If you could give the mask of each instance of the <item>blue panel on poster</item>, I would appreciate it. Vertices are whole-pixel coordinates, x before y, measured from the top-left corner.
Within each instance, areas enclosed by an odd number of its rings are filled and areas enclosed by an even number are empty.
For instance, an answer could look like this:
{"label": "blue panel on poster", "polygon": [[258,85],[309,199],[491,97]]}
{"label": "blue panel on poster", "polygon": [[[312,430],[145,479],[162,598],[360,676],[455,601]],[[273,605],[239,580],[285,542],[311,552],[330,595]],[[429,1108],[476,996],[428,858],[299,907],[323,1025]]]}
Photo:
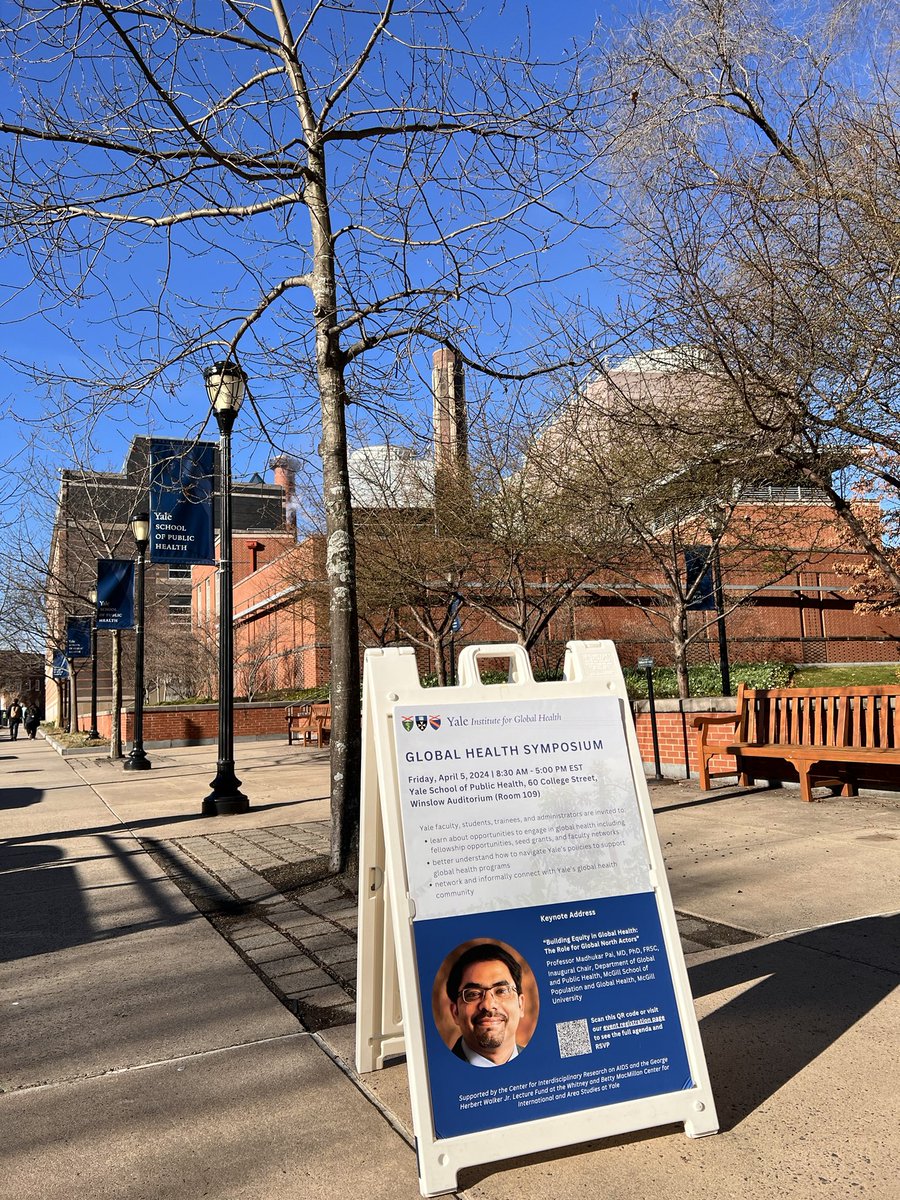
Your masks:
{"label": "blue panel on poster", "polygon": [[[436,1136],[444,1138],[691,1088],[692,1080],[654,893],[641,893],[573,904],[551,905],[413,922],[426,1041],[426,1050]],[[497,943],[524,964],[521,1001],[492,1002],[490,998],[468,1005],[459,995],[454,1008],[445,986],[450,967],[462,946],[481,939]],[[517,1051],[508,1062],[487,1069],[470,1064],[461,1039],[471,1046],[480,1038],[499,1040],[509,1022],[514,1022]],[[494,972],[504,977],[503,964],[494,964]],[[484,975],[483,984],[499,982]]]}
{"label": "blue panel on poster", "polygon": [[150,451],[150,561],[156,563],[211,564],[215,562],[212,500],[215,446],[210,443],[198,443],[165,439],[152,439]]}

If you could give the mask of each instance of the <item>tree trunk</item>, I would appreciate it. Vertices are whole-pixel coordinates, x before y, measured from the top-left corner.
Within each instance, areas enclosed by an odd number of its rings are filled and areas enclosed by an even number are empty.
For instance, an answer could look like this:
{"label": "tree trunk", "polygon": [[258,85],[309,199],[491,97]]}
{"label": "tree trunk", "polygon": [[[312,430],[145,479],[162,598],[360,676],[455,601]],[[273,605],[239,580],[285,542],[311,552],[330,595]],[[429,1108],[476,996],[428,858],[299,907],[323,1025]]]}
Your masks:
{"label": "tree trunk", "polygon": [[438,686],[443,687],[447,685],[448,675],[443,637],[439,632],[435,631],[431,633],[432,649]]}
{"label": "tree trunk", "polygon": [[331,870],[337,873],[347,868],[358,838],[361,741],[359,642],[356,603],[356,556],[347,455],[346,404],[343,357],[337,326],[337,294],[335,266],[323,153],[309,150],[310,178],[307,191],[314,251],[313,288],[317,375],[319,388],[322,435],[320,447],[326,520],[326,572],[328,588],[331,649]]}
{"label": "tree trunk", "polygon": [[674,613],[672,623],[672,636],[674,656],[674,661],[679,695],[683,700],[690,697],[690,685],[687,660],[687,621],[685,611],[679,607]]}
{"label": "tree trunk", "polygon": [[297,39],[293,35],[282,0],[270,0],[282,44],[282,56],[287,67],[306,142],[305,201],[310,218],[312,267],[309,283],[312,292],[316,366],[322,430],[321,451],[326,533],[326,567],[331,647],[331,834],[330,867],[335,874],[346,869],[358,845],[360,771],[361,767],[361,707],[358,628],[356,605],[356,559],[347,456],[345,366],[337,323],[337,284],[324,144],[300,62],[296,56]]}
{"label": "tree trunk", "polygon": [[355,577],[355,549],[347,466],[343,371],[333,363],[333,348],[328,337],[317,337],[318,360],[323,434],[321,448],[326,516],[326,564],[329,598],[329,621],[331,644],[331,695],[332,717],[331,744],[331,868],[335,873],[346,869],[358,835],[361,750],[360,679]]}

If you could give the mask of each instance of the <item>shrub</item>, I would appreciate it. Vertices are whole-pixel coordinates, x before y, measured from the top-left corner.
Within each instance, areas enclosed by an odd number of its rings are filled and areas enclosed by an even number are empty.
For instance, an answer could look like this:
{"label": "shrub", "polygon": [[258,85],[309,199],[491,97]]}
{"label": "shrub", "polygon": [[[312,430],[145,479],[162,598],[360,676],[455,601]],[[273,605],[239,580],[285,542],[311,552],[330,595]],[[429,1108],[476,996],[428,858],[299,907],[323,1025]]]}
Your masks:
{"label": "shrub", "polygon": [[[755,688],[782,687],[790,685],[795,669],[793,664],[773,662],[734,664],[730,672],[733,691],[740,682]],[[701,697],[722,695],[721,673],[717,664],[705,664],[688,668],[691,696]],[[660,699],[678,698],[677,678],[674,668],[658,667],[653,670],[654,695]],[[635,667],[628,667],[623,669],[629,697],[633,699],[647,699],[646,672]]]}
{"label": "shrub", "polygon": [[796,668],[793,664],[774,662],[735,665],[731,672],[733,685],[742,682],[752,688],[765,688],[786,687],[791,685]]}

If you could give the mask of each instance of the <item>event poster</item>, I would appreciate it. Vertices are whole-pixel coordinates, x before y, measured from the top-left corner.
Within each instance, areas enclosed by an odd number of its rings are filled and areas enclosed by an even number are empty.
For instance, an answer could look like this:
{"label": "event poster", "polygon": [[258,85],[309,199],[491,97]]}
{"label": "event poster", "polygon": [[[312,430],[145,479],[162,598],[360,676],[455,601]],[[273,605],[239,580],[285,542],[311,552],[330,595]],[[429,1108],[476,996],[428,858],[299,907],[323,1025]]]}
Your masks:
{"label": "event poster", "polygon": [[618,699],[600,697],[403,706],[394,709],[402,819],[435,1135],[443,1138],[693,1087],[660,921]]}
{"label": "event poster", "polygon": [[97,561],[97,607],[96,624],[98,629],[107,630],[131,629],[134,625],[134,560],[104,560]]}
{"label": "event poster", "polygon": [[150,448],[150,561],[155,563],[202,564],[215,564],[213,516],[213,486],[215,446],[211,443],[179,441],[168,439],[151,439]]}

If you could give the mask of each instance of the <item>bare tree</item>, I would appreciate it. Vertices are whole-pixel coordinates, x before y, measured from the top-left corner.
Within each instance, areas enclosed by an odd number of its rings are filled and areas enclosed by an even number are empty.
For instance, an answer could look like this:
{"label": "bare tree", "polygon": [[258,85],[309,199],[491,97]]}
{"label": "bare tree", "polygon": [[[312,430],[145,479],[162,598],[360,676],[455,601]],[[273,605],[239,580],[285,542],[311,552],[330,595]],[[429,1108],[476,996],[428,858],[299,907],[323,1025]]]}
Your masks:
{"label": "bare tree", "polygon": [[515,400],[504,413],[497,405],[476,423],[474,433],[472,520],[463,544],[467,546],[466,601],[512,635],[516,642],[530,652],[547,633],[552,620],[597,568],[596,547],[603,541],[604,531],[596,521],[597,509],[588,505],[586,494],[577,488],[561,486],[564,476],[558,456],[548,454],[536,417]]}
{"label": "bare tree", "polygon": [[251,637],[242,641],[239,653],[236,658],[236,675],[242,686],[242,693],[248,701],[253,701],[259,692],[273,689],[277,683],[277,631],[272,628],[255,630]]}
{"label": "bare tree", "polygon": [[[750,453],[754,433],[729,385],[697,350],[680,347],[644,352],[572,385],[533,445],[525,473],[551,479],[556,508],[548,511],[579,545],[594,589],[641,610],[645,627],[670,643],[681,696],[689,696],[688,654],[691,644],[707,637],[717,616],[703,611],[705,583],[723,558],[729,577],[743,580],[719,610],[723,617],[824,549],[825,505],[812,503],[755,505],[744,499],[758,483],[773,481],[772,455]],[[743,421],[745,437],[736,447],[734,433]]]}
{"label": "bare tree", "polygon": [[[433,518],[423,523],[410,514],[394,510],[387,521],[380,515],[377,529],[362,522],[360,532],[360,607],[361,623],[370,644],[412,643],[425,648],[433,662],[438,686],[448,684],[447,645],[459,613],[457,592],[466,585],[465,571],[460,566],[460,544],[435,531]],[[469,636],[474,633],[478,622],[467,621]]]}
{"label": "bare tree", "polygon": [[195,629],[188,623],[175,622],[171,618],[165,598],[153,596],[146,610],[145,633],[145,681],[148,694],[152,692],[156,703],[182,700],[188,697],[209,696],[214,693],[210,675],[214,670],[217,645],[215,633],[204,625]]}
{"label": "bare tree", "polygon": [[[497,352],[508,325],[507,294],[541,278],[545,253],[579,217],[570,189],[591,158],[575,138],[576,121],[589,106],[575,50],[556,70],[536,71],[528,48],[481,49],[457,14],[436,0],[382,1],[366,9],[348,0],[292,10],[281,0],[155,7],[91,0],[78,4],[22,3],[4,29],[5,55],[22,108],[0,120],[4,144],[4,222],[10,242],[23,249],[46,306],[78,300],[120,331],[107,368],[85,379],[85,417],[177,390],[184,372],[210,357],[238,356],[250,378],[259,380],[258,416],[270,437],[306,421],[305,388],[317,394],[331,627],[333,867],[344,865],[356,825],[360,741],[355,549],[346,460],[346,408],[384,390],[399,361],[422,341],[458,345],[470,362],[489,362],[498,375],[509,369]],[[124,278],[106,268],[126,257],[134,267]],[[281,391],[287,401],[281,409],[260,397]],[[102,304],[90,296],[101,285]]]}
{"label": "bare tree", "polygon": [[665,14],[634,18],[612,40],[598,70],[601,120],[597,136],[614,151],[609,201],[618,211],[623,250],[605,261],[621,278],[625,299],[599,340],[609,345],[683,344],[703,350],[708,370],[731,399],[727,423],[705,410],[694,414],[694,430],[752,462],[768,461],[772,475],[786,473],[827,497],[858,547],[871,556],[894,591],[900,594],[900,576],[889,545],[853,505],[850,483],[879,484],[898,495],[900,440],[897,343],[900,258],[900,196],[896,6],[830,0],[799,15],[758,0],[677,0]]}
{"label": "bare tree", "polygon": [[454,596],[463,572],[465,536],[461,529],[472,503],[467,471],[461,466],[458,478],[437,470],[434,457],[413,445],[388,443],[363,447],[351,455],[351,483],[358,536],[360,620],[365,640],[378,645],[408,641],[426,650],[434,665],[439,686],[447,683],[446,645],[456,614]]}

